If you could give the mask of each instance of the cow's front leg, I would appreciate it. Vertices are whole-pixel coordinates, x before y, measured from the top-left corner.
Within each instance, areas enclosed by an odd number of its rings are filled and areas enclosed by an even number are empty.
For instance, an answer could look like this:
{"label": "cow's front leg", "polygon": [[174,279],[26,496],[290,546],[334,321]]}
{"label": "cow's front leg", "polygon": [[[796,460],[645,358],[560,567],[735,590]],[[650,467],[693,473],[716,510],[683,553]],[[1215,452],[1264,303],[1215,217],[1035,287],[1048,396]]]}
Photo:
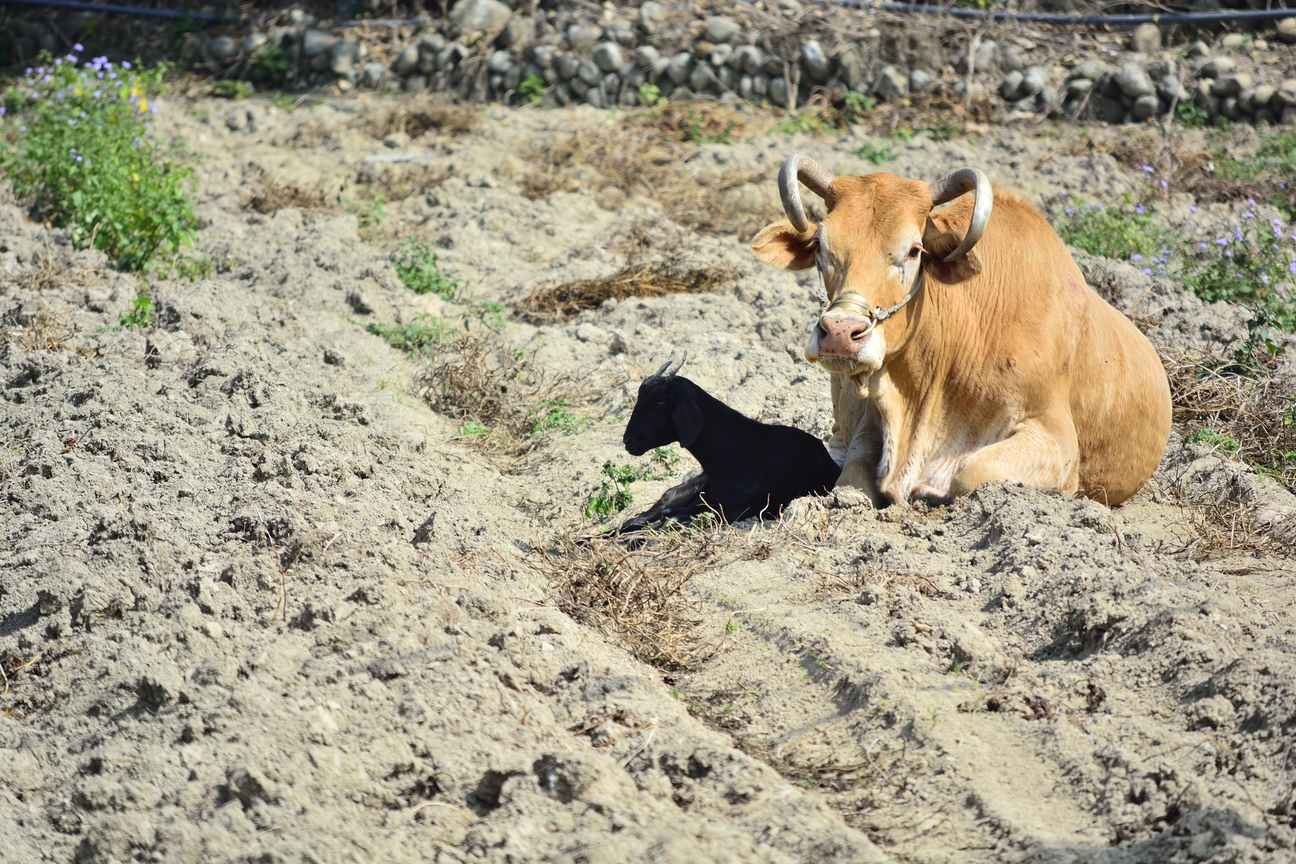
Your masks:
{"label": "cow's front leg", "polygon": [[880,415],[870,403],[863,412],[846,452],[845,459],[836,486],[841,487],[847,486],[859,489],[865,493],[876,508],[881,508],[891,503],[891,499],[883,495],[879,487],[879,469],[883,454],[883,432]]}
{"label": "cow's front leg", "polygon": [[972,454],[955,476],[950,486],[950,494],[957,497],[969,493],[982,484],[993,482],[1018,483],[1041,490],[1073,493],[1077,491],[1079,454],[1076,433],[1069,415],[1060,413],[1053,416],[1028,420],[1020,424],[1008,438],[985,447]]}

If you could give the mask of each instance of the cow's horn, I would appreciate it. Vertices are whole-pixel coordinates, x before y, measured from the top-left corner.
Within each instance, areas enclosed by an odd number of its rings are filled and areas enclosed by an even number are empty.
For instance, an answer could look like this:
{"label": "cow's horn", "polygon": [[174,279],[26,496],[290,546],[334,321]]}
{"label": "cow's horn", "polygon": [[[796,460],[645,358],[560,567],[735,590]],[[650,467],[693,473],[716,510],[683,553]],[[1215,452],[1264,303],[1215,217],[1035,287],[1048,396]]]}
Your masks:
{"label": "cow's horn", "polygon": [[968,231],[961,244],[943,260],[950,262],[964,256],[980,239],[988,223],[993,205],[993,193],[987,175],[978,168],[965,168],[944,177],[929,185],[933,207],[949,202],[971,191],[975,192],[973,211]]}
{"label": "cow's horn", "polygon": [[801,154],[794,154],[787,159],[780,170],[778,178],[780,196],[785,213],[795,229],[802,234],[810,233],[811,225],[806,216],[798,184],[803,183],[821,197],[827,197],[829,187],[835,177],[815,161]]}

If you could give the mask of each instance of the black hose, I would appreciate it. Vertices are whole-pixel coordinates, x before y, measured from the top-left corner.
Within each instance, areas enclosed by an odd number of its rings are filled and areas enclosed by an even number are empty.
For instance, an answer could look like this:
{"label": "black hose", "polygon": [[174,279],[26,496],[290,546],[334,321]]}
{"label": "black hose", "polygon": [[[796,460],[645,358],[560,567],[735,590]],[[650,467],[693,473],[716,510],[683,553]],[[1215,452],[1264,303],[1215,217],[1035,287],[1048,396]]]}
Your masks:
{"label": "black hose", "polygon": [[[1145,23],[1220,23],[1277,19],[1296,16],[1296,9],[1241,10],[1176,13],[1100,15],[1077,15],[1046,13],[1019,13],[911,3],[875,2],[868,0],[812,0],[812,2],[853,8],[924,14],[945,14],[961,18],[990,18],[997,20],[1079,25],[1129,25]],[[185,12],[86,2],[79,0],[0,0],[0,4],[24,5],[75,11],[107,13],[171,19],[189,19],[213,23],[245,21],[249,19],[199,12]],[[366,24],[385,26],[416,25],[426,22],[415,19],[361,20],[338,22],[339,26],[360,26]]]}
{"label": "black hose", "polygon": [[885,11],[949,15],[962,18],[983,18],[1040,23],[1087,25],[1111,24],[1124,25],[1147,23],[1214,23],[1240,21],[1267,20],[1296,16],[1296,9],[1242,10],[1178,13],[1099,15],[1077,15],[1046,13],[1023,13],[983,10],[922,4],[883,2],[870,2],[866,0],[812,0],[812,2],[862,9],[877,9]]}

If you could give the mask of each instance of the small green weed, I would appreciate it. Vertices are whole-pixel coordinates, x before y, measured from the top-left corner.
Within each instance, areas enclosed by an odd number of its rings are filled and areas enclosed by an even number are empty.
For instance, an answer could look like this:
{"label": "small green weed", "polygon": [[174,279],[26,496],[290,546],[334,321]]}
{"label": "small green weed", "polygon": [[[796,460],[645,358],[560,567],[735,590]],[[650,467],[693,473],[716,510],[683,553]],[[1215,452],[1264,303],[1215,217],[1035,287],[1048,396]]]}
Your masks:
{"label": "small green weed", "polygon": [[565,398],[559,398],[541,402],[531,413],[533,421],[529,434],[535,435],[550,431],[558,431],[565,435],[578,434],[588,428],[590,421],[572,411],[571,401]]}
{"label": "small green weed", "polygon": [[470,440],[478,440],[483,439],[490,435],[491,430],[485,425],[478,423],[468,423],[459,429],[459,437]]}
{"label": "small green weed", "polygon": [[809,112],[799,112],[786,116],[772,131],[776,134],[798,134],[823,135],[836,131],[832,125],[821,117]]}
{"label": "small green weed", "polygon": [[1204,128],[1210,123],[1210,116],[1208,111],[1192,102],[1179,102],[1176,108],[1176,112],[1179,122],[1186,128],[1193,129]]}
{"label": "small green weed", "polygon": [[877,101],[874,97],[861,93],[850,91],[843,96],[843,106],[840,110],[842,122],[849,125],[854,125],[862,122],[877,107]]}
{"label": "small green weed", "polygon": [[119,316],[119,327],[143,330],[152,326],[156,320],[156,316],[154,303],[146,287],[141,287],[139,293],[131,299],[130,309]]}
{"label": "small green weed", "polygon": [[504,316],[508,309],[507,304],[497,301],[483,301],[472,306],[461,313],[460,319],[466,331],[471,329],[471,322],[475,320],[482,323],[489,329],[500,334],[506,328],[507,324]]}
{"label": "small green weed", "polygon": [[216,267],[210,256],[203,254],[197,257],[183,255],[172,256],[164,261],[156,268],[155,272],[159,277],[185,279],[191,282],[210,277]]}
{"label": "small green weed", "polygon": [[247,78],[262,86],[281,86],[292,68],[292,59],[279,45],[268,45],[259,52],[247,69]]}
{"label": "small green weed", "polygon": [[732,620],[728,620],[725,625],[724,629],[726,633],[737,633],[740,629],[740,625]]}
{"label": "small green weed", "polygon": [[649,466],[643,479],[656,480],[665,479],[674,475],[681,457],[677,452],[669,448],[661,447],[654,449],[651,454]]}
{"label": "small green weed", "polygon": [[638,89],[638,93],[644,104],[650,107],[656,106],[658,102],[663,101],[660,89],[656,84],[644,83]]}
{"label": "small green weed", "polygon": [[291,113],[296,110],[299,104],[298,100],[286,93],[279,91],[275,96],[272,103],[275,107],[287,113]]}
{"label": "small green weed", "polygon": [[601,470],[601,482],[600,489],[588,498],[583,509],[585,518],[605,521],[613,514],[624,510],[632,504],[634,499],[631,490],[631,484],[642,476],[642,469],[635,466],[622,466],[607,460]]}
{"label": "small green weed", "polygon": [[1296,275],[1296,247],[1284,234],[1281,220],[1275,218],[1272,224],[1263,223],[1249,210],[1230,235],[1217,238],[1212,242],[1201,242],[1185,262],[1183,270],[1183,285],[1208,303],[1223,300],[1243,304],[1258,312],[1268,321],[1289,332],[1296,329],[1296,304],[1276,288]]}
{"label": "small green weed", "polygon": [[230,99],[246,99],[253,95],[255,91],[247,81],[232,79],[218,80],[213,86],[212,93],[215,97]]}
{"label": "small green weed", "polygon": [[1143,256],[1152,256],[1169,243],[1167,232],[1154,221],[1151,213],[1126,195],[1122,204],[1112,205],[1083,203],[1076,199],[1064,206],[1063,211],[1067,219],[1056,229],[1065,242],[1091,254],[1100,255],[1114,259],[1140,261]]}
{"label": "small green weed", "polygon": [[1203,427],[1187,435],[1184,440],[1186,444],[1202,444],[1218,450],[1230,458],[1238,454],[1241,448],[1241,443],[1230,436],[1218,433],[1207,427]]}
{"label": "small green weed", "polygon": [[874,165],[880,165],[895,158],[896,154],[890,144],[878,138],[867,143],[856,152],[856,156],[869,162]]}
{"label": "small green weed", "polygon": [[393,265],[402,283],[416,294],[435,294],[449,300],[457,300],[465,283],[464,280],[445,275],[440,268],[437,255],[430,245],[417,239],[408,238],[398,244],[392,255]]}
{"label": "small green weed", "polygon": [[526,76],[520,83],[514,95],[515,105],[527,102],[537,105],[542,104],[547,87],[544,80],[540,75],[533,73]]}
{"label": "small green weed", "polygon": [[133,71],[128,62],[117,67],[101,57],[78,68],[75,54],[55,60],[45,53],[42,67],[31,71],[6,98],[6,111],[13,111],[17,133],[10,143],[0,144],[0,169],[11,181],[14,194],[52,223],[68,229],[76,248],[97,247],[124,269],[140,271],[159,250],[174,253],[191,242],[197,219],[184,191],[192,171],[185,165],[173,163],[149,134],[166,67]]}
{"label": "small green weed", "polygon": [[368,332],[385,340],[391,346],[417,356],[428,356],[439,346],[459,333],[432,314],[422,314],[406,324],[392,326],[375,322],[368,324],[365,328]]}
{"label": "small green weed", "polygon": [[384,207],[388,202],[386,197],[380,190],[364,190],[367,197],[344,202],[344,209],[357,216],[359,231],[362,237],[369,238],[381,227],[382,222],[388,214]]}

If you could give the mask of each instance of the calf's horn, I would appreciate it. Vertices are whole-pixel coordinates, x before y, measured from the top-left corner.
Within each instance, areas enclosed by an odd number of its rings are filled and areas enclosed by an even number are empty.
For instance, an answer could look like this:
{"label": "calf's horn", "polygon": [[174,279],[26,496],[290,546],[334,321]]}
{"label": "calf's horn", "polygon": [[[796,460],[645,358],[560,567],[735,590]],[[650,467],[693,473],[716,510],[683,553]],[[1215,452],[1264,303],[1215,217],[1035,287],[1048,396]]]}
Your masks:
{"label": "calf's horn", "polygon": [[949,202],[971,191],[975,193],[972,216],[967,233],[959,246],[943,260],[950,262],[964,256],[980,239],[988,223],[993,205],[993,193],[987,175],[978,168],[965,168],[950,174],[929,185],[933,207]]}
{"label": "calf's horn", "polygon": [[677,374],[687,358],[687,350],[677,362],[673,354],[667,360],[655,373],[655,377],[664,377],[669,378],[673,377]]}
{"label": "calf's horn", "polygon": [[800,194],[799,183],[803,183],[822,198],[827,197],[829,187],[835,177],[818,163],[802,154],[794,154],[787,159],[781,168],[778,177],[780,196],[785,213],[795,229],[803,235],[811,230],[811,224],[807,218]]}

